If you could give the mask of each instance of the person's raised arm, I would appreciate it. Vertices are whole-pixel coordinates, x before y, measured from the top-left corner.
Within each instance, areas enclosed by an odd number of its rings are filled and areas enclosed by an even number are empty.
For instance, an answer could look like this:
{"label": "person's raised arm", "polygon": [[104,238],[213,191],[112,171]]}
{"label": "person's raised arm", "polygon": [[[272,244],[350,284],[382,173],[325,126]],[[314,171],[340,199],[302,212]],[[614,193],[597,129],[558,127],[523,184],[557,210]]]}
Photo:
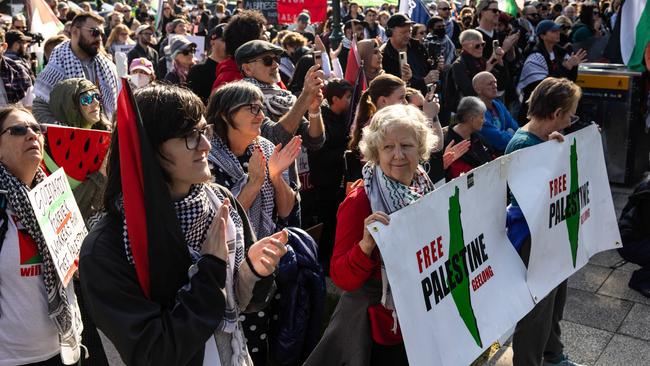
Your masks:
{"label": "person's raised arm", "polygon": [[299,126],[305,113],[309,110],[314,98],[320,91],[323,85],[323,72],[319,70],[318,71],[319,65],[313,65],[308,71],[306,75],[302,92],[291,109],[283,116],[278,121],[287,132],[294,135]]}
{"label": "person's raised arm", "polygon": [[283,174],[299,155],[302,142],[300,137],[296,135],[283,149],[281,144],[276,145],[275,149],[268,162],[269,175],[275,191],[275,200],[278,216],[284,218],[288,216],[291,212],[295,203],[296,194],[284,178]]}

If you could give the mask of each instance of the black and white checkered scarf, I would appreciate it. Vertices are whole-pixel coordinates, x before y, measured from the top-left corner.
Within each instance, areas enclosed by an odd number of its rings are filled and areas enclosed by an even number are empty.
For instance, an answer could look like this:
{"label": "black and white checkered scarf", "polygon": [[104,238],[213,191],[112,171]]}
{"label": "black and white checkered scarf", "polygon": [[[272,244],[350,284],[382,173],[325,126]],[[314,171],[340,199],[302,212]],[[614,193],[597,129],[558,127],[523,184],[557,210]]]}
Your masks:
{"label": "black and white checkered scarf", "polygon": [[[257,196],[253,202],[247,213],[252,226],[256,234],[257,238],[262,238],[272,235],[275,231],[276,226],[273,217],[275,205],[274,197],[275,193],[273,186],[268,175],[268,169],[267,174],[259,194]],[[231,187],[228,187],[235,197],[239,194],[248,181],[248,174],[245,173],[239,161],[222,139],[217,136],[211,142],[212,147],[208,157],[210,163],[220,167],[234,182]],[[269,160],[274,150],[274,146],[272,142],[262,137],[258,137],[255,142],[248,146],[249,153],[257,146],[260,147],[267,161]]]}
{"label": "black and white checkered scarf", "polygon": [[[225,198],[218,190],[214,189],[207,184],[197,184],[192,186],[188,195],[182,199],[173,203],[185,240],[194,262],[199,259],[202,246],[206,238],[209,227],[218,209]],[[229,215],[227,237],[229,256],[226,284],[227,299],[223,322],[220,330],[231,334],[235,331],[238,314],[237,313],[234,288],[234,278],[244,260],[244,243],[243,222],[236,209],[231,209]],[[126,221],[123,220],[123,237],[127,258],[130,264],[135,265],[127,232]],[[123,205],[120,201],[119,208],[123,213]]]}
{"label": "black and white checkered scarf", "polygon": [[[0,187],[7,191],[6,195],[9,205],[36,244],[43,261],[43,278],[47,296],[49,317],[54,323],[59,334],[62,361],[67,364],[77,362],[80,356],[81,334],[83,327],[74,292],[68,292],[61,282],[57,274],[55,266],[34,212],[28,197],[29,187],[8,171],[4,165],[0,163]],[[45,178],[45,174],[39,169],[34,177],[33,186],[37,185]],[[68,287],[73,286],[69,283]]]}
{"label": "black and white checkered scarf", "polygon": [[[73,52],[70,45],[70,41],[65,41],[54,49],[46,67],[38,76],[36,82],[34,90],[35,96],[49,103],[50,94],[56,84],[63,80],[71,78],[86,78],[83,69],[82,63]],[[100,53],[94,57],[94,65],[102,98],[102,106],[109,120],[111,121],[116,110],[118,90],[118,79],[115,65],[107,58]]]}
{"label": "black and white checkered scarf", "polygon": [[265,83],[249,77],[243,80],[250,82],[261,89],[264,96],[264,100],[263,102],[265,115],[272,119],[273,121],[277,121],[289,111],[294,105],[297,99],[290,91],[282,89],[279,86]]}

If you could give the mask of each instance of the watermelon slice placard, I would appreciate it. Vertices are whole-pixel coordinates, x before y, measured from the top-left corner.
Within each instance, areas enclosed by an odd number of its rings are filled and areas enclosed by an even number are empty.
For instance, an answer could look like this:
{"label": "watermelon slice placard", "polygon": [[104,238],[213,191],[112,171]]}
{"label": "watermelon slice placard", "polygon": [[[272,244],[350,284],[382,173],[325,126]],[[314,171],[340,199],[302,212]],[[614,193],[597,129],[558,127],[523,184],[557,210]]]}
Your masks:
{"label": "watermelon slice placard", "polygon": [[111,133],[107,131],[77,128],[57,125],[47,125],[47,132],[45,135],[45,150],[43,162],[46,168],[49,173],[53,172],[60,167],[64,169],[72,189],[74,189],[80,184],[87,179],[88,175],[98,171],[107,155],[110,145],[111,137]]}

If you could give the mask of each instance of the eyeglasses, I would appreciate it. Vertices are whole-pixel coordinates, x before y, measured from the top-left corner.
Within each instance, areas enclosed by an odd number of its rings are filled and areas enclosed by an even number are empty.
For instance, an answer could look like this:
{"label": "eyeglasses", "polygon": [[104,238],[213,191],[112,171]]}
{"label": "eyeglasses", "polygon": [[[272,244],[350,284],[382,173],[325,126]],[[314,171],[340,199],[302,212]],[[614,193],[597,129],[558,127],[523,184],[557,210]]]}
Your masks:
{"label": "eyeglasses", "polygon": [[580,121],[580,117],[576,115],[572,115],[570,118],[570,125],[573,125]]}
{"label": "eyeglasses", "polygon": [[88,106],[92,104],[94,99],[95,100],[101,103],[101,98],[99,94],[97,93],[86,93],[82,95],[81,95],[79,99],[80,105],[83,106]]}
{"label": "eyeglasses", "polygon": [[241,108],[246,107],[248,107],[250,113],[254,116],[256,116],[260,114],[262,110],[263,106],[260,104],[252,103],[248,103],[250,104],[245,104],[237,106],[236,107],[232,109],[234,111]]}
{"label": "eyeglasses", "polygon": [[199,145],[203,136],[204,136],[209,140],[213,139],[214,134],[214,130],[213,125],[207,125],[202,128],[196,128],[192,129],[189,133],[184,136],[183,137],[185,141],[186,148],[189,150],[195,150]]}
{"label": "eyeglasses", "polygon": [[91,31],[91,36],[96,38],[97,37],[101,35],[103,36],[104,35],[104,31],[101,29],[97,28],[83,27],[78,27],[81,28],[86,29]]}
{"label": "eyeglasses", "polygon": [[181,54],[186,56],[191,55],[193,55],[196,51],[196,49],[194,48],[191,48],[184,50],[180,52]]}
{"label": "eyeglasses", "polygon": [[484,9],[487,11],[491,11],[495,14],[499,14],[500,12],[500,10],[498,9],[493,8]]}
{"label": "eyeglasses", "polygon": [[527,16],[537,17],[540,15],[537,13],[529,13],[531,14],[527,14]]}
{"label": "eyeglasses", "polygon": [[1,132],[0,135],[1,136],[8,132],[13,136],[23,136],[27,134],[28,129],[35,133],[35,134],[40,135],[46,133],[47,129],[46,125],[41,125],[37,123],[29,123],[24,125],[16,125],[8,127]]}
{"label": "eyeglasses", "polygon": [[451,9],[448,7],[444,7],[446,8],[439,8],[436,10],[441,11],[448,11]]}
{"label": "eyeglasses", "polygon": [[257,59],[251,62],[262,61],[263,65],[267,67],[268,67],[272,66],[273,62],[280,64],[280,56],[268,56],[268,55],[261,58]]}

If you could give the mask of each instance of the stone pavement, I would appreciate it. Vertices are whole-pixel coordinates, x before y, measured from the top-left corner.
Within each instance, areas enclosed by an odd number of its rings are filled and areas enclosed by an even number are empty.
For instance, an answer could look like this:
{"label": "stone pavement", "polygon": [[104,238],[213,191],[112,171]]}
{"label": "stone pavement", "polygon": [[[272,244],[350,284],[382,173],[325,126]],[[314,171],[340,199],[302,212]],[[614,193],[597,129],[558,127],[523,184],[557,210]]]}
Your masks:
{"label": "stone pavement", "polygon": [[[650,366],[650,300],[627,287],[631,273],[638,266],[623,261],[615,250],[600,253],[591,258],[588,264],[570,278],[568,296],[562,323],[562,336],[567,352],[573,361],[592,366]],[[512,366],[512,350],[508,342],[483,366]],[[617,218],[633,188],[613,186],[612,191]],[[123,365],[116,351],[109,345],[107,352],[111,366]],[[340,292],[328,278],[328,294],[339,294]]]}
{"label": "stone pavement", "polygon": [[[562,338],[565,345],[565,350],[572,360],[586,365],[603,366],[650,366],[650,298],[644,297],[627,286],[631,273],[639,266],[624,262],[615,250],[600,253],[592,257],[588,264],[570,278],[567,302],[562,323]],[[486,364],[486,366],[512,366],[512,350],[508,342]],[[612,192],[618,218],[633,188],[613,186]]]}

